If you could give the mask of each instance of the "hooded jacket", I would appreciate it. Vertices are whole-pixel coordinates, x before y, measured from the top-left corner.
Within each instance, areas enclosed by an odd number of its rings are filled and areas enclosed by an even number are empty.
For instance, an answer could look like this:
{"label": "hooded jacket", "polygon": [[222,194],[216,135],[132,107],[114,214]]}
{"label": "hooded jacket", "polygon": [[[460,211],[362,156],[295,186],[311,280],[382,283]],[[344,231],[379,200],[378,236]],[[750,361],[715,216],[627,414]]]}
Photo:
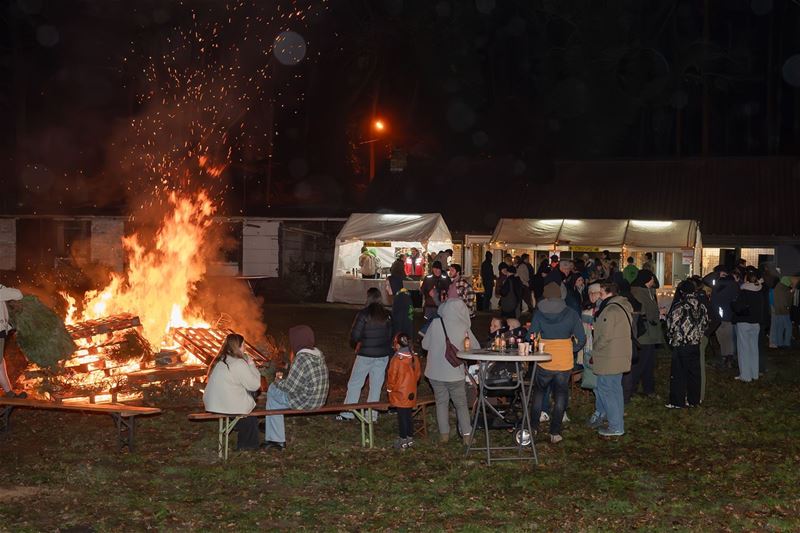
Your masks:
{"label": "hooded jacket", "polygon": [[594,373],[598,375],[609,375],[620,374],[630,371],[632,354],[632,329],[631,322],[633,314],[633,309],[627,299],[621,296],[613,296],[603,302],[595,318],[592,356]]}
{"label": "hooded jacket", "polygon": [[763,322],[765,317],[763,312],[764,302],[764,297],[760,284],[748,283],[744,283],[741,287],[737,298],[731,305],[733,312],[733,323],[752,323],[759,324]]}
{"label": "hooded jacket", "polygon": [[407,348],[398,352],[392,357],[387,370],[387,389],[389,402],[393,407],[408,408],[412,408],[416,406],[417,398],[417,385],[421,375],[421,363],[418,355],[409,352]]}
{"label": "hooded jacket", "polygon": [[780,281],[774,288],[774,315],[789,315],[792,305],[792,301],[791,278],[787,277],[782,277]]}
{"label": "hooded jacket", "polygon": [[454,368],[445,358],[445,329],[451,343],[459,350],[463,350],[465,336],[469,336],[471,346],[478,347],[480,344],[470,329],[470,322],[469,311],[463,301],[459,299],[454,299],[443,302],[438,309],[439,318],[433,319],[422,341],[422,347],[428,351],[427,362],[424,375],[429,379],[445,382],[463,381],[465,376],[463,365]]}
{"label": "hooded jacket", "polygon": [[6,303],[8,301],[17,300],[21,300],[23,296],[21,292],[18,289],[7,287],[0,285],[0,338],[5,338],[7,332],[12,329],[9,320],[8,309]]}
{"label": "hooded jacket", "polygon": [[720,277],[718,272],[713,272],[703,277],[703,282],[712,288],[711,299],[712,313],[716,313],[724,323],[733,321],[733,311],[730,305],[738,298],[739,287],[735,280],[731,277]]}
{"label": "hooded jacket", "polygon": [[585,334],[580,316],[561,299],[545,299],[539,302],[538,311],[534,314],[529,331],[532,336],[540,334],[543,340],[562,339],[568,339],[574,336],[573,345],[573,351],[576,352],[582,348],[586,341]]}

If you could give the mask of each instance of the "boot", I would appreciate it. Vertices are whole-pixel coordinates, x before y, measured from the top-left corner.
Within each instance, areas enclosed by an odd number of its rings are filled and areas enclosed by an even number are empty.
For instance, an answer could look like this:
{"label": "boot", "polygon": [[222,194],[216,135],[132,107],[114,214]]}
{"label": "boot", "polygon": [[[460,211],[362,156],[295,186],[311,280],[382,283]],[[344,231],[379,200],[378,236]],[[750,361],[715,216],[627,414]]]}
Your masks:
{"label": "boot", "polygon": [[449,440],[449,433],[440,433],[439,436],[439,442],[442,443],[447,443]]}

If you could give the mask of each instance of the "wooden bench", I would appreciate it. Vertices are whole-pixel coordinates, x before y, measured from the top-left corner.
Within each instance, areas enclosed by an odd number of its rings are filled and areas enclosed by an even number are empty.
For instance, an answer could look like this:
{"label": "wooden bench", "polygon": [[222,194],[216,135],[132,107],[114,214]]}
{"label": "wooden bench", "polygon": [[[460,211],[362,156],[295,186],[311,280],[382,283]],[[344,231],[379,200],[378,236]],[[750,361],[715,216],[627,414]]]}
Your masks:
{"label": "wooden bench", "polygon": [[[229,448],[229,436],[237,422],[243,418],[276,415],[292,416],[301,415],[331,414],[346,411],[352,412],[361,424],[361,440],[362,446],[372,448],[374,444],[374,430],[373,411],[384,411],[390,409],[390,404],[386,402],[370,402],[358,404],[348,404],[326,405],[316,409],[310,410],[282,409],[278,410],[254,410],[246,414],[225,414],[206,412],[189,414],[188,419],[194,421],[218,420],[218,457],[227,461]],[[434,398],[419,399],[417,405],[412,414],[416,418],[421,412],[421,425],[417,425],[414,430],[415,435],[427,436],[426,420],[427,416],[427,407],[435,402]]]}
{"label": "wooden bench", "polygon": [[161,408],[139,407],[120,404],[61,403],[42,400],[14,398],[0,398],[0,433],[8,432],[10,425],[10,414],[16,408],[38,409],[72,411],[107,414],[111,415],[115,423],[118,437],[118,449],[121,450],[126,445],[130,452],[134,452],[136,420],[138,416],[161,414]]}

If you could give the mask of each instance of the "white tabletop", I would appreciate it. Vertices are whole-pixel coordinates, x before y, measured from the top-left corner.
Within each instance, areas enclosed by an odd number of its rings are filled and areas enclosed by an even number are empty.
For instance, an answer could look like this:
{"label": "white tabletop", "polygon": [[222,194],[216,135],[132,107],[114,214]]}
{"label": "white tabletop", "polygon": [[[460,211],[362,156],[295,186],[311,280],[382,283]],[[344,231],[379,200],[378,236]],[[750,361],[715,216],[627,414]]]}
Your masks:
{"label": "white tabletop", "polygon": [[512,353],[502,353],[485,350],[471,350],[469,351],[462,351],[458,352],[458,357],[465,360],[478,361],[494,361],[517,362],[544,362],[549,361],[553,358],[548,352],[538,353],[522,356]]}

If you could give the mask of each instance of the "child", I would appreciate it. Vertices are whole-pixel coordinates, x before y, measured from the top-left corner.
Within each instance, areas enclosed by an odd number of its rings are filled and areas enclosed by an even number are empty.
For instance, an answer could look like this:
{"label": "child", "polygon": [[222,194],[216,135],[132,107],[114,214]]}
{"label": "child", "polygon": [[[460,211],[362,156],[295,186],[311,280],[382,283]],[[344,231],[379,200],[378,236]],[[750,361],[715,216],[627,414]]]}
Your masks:
{"label": "child", "polygon": [[414,444],[413,435],[412,410],[416,406],[417,392],[417,385],[422,372],[419,357],[411,351],[409,337],[404,333],[397,333],[393,342],[395,353],[389,364],[387,375],[387,390],[390,404],[395,407],[398,415],[399,435],[393,446],[396,449],[405,449],[410,447]]}

